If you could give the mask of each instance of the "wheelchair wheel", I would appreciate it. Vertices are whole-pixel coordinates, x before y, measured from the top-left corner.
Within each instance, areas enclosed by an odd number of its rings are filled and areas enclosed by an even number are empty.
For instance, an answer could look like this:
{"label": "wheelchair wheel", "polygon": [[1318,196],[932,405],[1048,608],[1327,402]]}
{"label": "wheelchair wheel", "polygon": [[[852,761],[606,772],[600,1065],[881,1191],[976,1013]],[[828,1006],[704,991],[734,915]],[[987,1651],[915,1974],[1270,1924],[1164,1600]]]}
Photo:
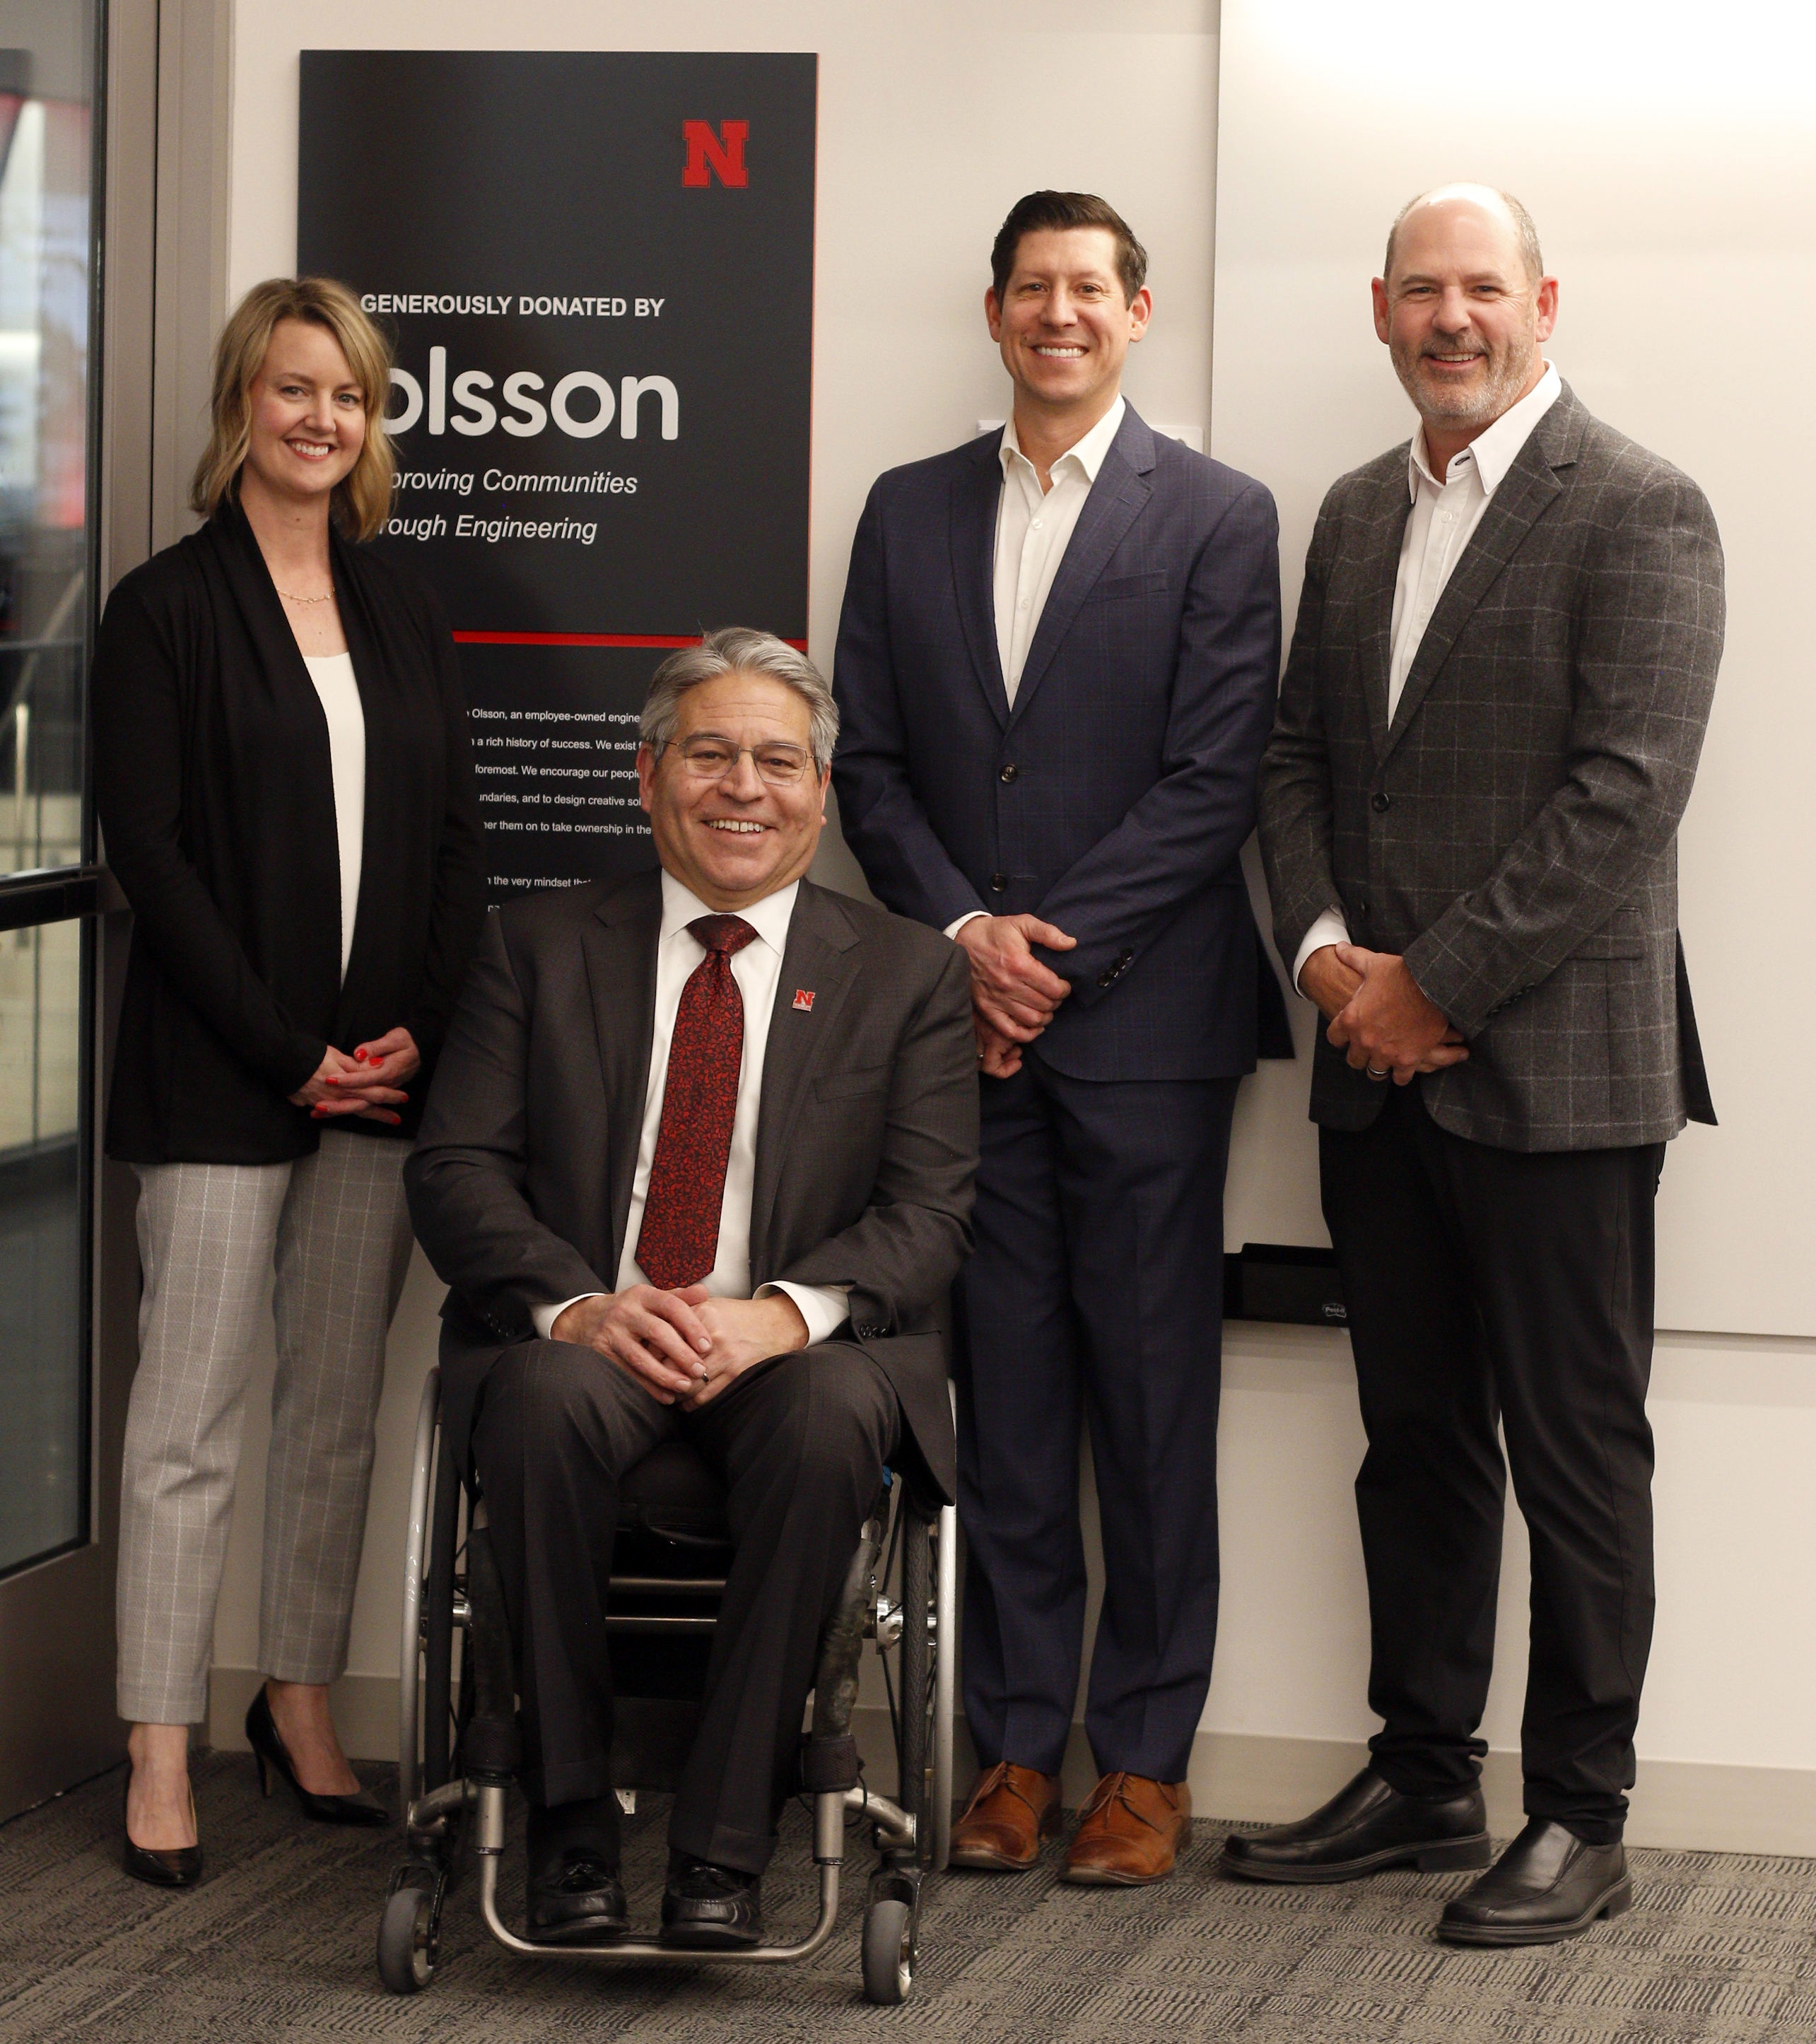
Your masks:
{"label": "wheelchair wheel", "polygon": [[911,1990],[914,1958],[914,1911],[910,1903],[893,1896],[871,1901],[865,1915],[862,1942],[862,1971],[865,2000],[875,2005],[895,2006],[906,2002]]}
{"label": "wheelchair wheel", "polygon": [[406,1995],[421,1992],[433,1979],[438,1958],[441,1883],[425,1869],[402,1869],[383,1911],[377,1941],[378,1967],[383,1983],[393,1994]]}

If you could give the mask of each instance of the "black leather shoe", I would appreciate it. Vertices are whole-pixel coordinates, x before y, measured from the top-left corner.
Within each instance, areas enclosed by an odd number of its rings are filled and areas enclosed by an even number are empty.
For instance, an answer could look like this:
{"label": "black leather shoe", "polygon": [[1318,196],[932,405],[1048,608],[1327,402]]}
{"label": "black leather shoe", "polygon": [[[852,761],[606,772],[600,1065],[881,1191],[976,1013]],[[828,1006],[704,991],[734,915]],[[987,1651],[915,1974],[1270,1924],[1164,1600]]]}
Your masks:
{"label": "black leather shoe", "polygon": [[129,1768],[122,1798],[123,1850],[123,1871],[133,1878],[165,1888],[188,1889],[198,1885],[202,1872],[202,1854],[199,1846],[170,1849],[148,1849],[137,1845],[125,1826],[125,1800],[130,1788],[131,1772]]}
{"label": "black leather shoe", "polygon": [[584,1846],[566,1848],[556,1865],[532,1873],[527,1892],[528,1937],[533,1942],[558,1945],[593,1943],[625,1935],[630,1927],[625,1894],[617,1869],[606,1864]]}
{"label": "black leather shoe", "polygon": [[350,1827],[381,1827],[391,1822],[388,1811],[375,1796],[364,1791],[346,1795],[317,1795],[304,1788],[296,1776],[288,1754],[272,1717],[267,1689],[261,1685],[247,1712],[244,1731],[256,1759],[261,1793],[268,1799],[271,1793],[270,1773],[274,1769],[290,1787],[304,1814],[314,1821]]}
{"label": "black leather shoe", "polygon": [[763,1934],[758,1876],[694,1859],[671,1871],[662,1901],[660,1942],[670,1946],[704,1950],[748,1948],[761,1942]]}
{"label": "black leather shoe", "polygon": [[1409,1797],[1395,1790],[1371,1769],[1365,1769],[1331,1800],[1304,1819],[1251,1835],[1231,1835],[1225,1841],[1221,1862],[1226,1872],[1245,1878],[1281,1883],[1320,1884],[1347,1881],[1390,1867],[1412,1865],[1424,1873],[1487,1868],[1493,1858],[1480,1787],[1442,1800]]}
{"label": "black leather shoe", "polygon": [[1587,1843],[1556,1822],[1533,1817],[1491,1869],[1445,1908],[1437,1929],[1440,1938],[1456,1943],[1503,1946],[1558,1942],[1580,1934],[1599,1919],[1618,1917],[1632,1907],[1633,1892],[1622,1845],[1599,1846]]}

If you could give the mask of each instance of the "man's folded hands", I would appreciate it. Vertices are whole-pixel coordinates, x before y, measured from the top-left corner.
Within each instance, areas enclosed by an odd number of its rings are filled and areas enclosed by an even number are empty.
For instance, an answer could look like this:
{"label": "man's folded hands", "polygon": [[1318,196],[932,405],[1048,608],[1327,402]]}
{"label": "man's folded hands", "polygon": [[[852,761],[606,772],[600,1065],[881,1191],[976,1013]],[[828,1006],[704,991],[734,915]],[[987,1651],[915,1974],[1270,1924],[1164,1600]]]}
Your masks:
{"label": "man's folded hands", "polygon": [[578,1300],[565,1308],[550,1328],[551,1339],[592,1348],[634,1375],[660,1403],[696,1409],[718,1395],[736,1377],[759,1362],[806,1347],[809,1331],[798,1308],[784,1292],[750,1301],[714,1297],[698,1284],[667,1291],[645,1284]]}

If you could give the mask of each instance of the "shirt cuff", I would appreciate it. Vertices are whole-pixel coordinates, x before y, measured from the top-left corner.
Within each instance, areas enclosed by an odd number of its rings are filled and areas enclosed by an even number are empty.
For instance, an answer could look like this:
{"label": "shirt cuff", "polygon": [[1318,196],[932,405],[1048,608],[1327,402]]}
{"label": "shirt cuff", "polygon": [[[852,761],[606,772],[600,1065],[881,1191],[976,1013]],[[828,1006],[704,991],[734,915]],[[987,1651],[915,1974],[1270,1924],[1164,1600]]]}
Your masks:
{"label": "shirt cuff", "polygon": [[782,1281],[763,1285],[754,1296],[760,1298],[778,1292],[786,1294],[798,1308],[806,1325],[809,1346],[829,1339],[848,1320],[848,1285],[820,1287]]}
{"label": "shirt cuff", "polygon": [[552,1339],[552,1328],[567,1308],[583,1299],[606,1295],[598,1293],[578,1295],[555,1304],[540,1305],[531,1308],[531,1319],[537,1336],[545,1340]]}
{"label": "shirt cuff", "polygon": [[943,934],[949,939],[956,939],[958,932],[968,922],[990,912],[983,910],[974,910],[962,915],[945,926]]}
{"label": "shirt cuff", "polygon": [[1307,959],[1314,951],[1326,946],[1351,942],[1349,933],[1343,913],[1337,909],[1328,909],[1317,918],[1299,947],[1293,963],[1292,982],[1295,990],[1302,993],[1299,978]]}

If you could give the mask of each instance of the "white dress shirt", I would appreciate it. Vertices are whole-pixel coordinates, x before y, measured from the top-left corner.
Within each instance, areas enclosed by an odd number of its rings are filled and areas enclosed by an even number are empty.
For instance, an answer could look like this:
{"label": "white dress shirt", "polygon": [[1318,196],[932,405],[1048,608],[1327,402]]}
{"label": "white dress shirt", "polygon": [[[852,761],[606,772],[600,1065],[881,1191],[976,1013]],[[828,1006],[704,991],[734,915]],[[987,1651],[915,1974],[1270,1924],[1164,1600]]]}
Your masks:
{"label": "white dress shirt", "polygon": [[[993,596],[998,652],[1009,703],[1013,709],[1026,659],[1064,554],[1102,463],[1126,414],[1126,401],[1119,395],[1100,421],[1050,466],[1050,487],[1043,493],[1038,471],[1020,449],[1013,417],[1005,424],[998,455],[1003,475],[995,536]],[[969,911],[948,925],[945,933],[951,938],[969,920],[987,911]]]}
{"label": "white dress shirt", "polygon": [[[1392,616],[1387,710],[1391,723],[1429,623],[1455,567],[1473,536],[1492,498],[1539,421],[1561,394],[1561,381],[1554,365],[1546,363],[1540,382],[1450,460],[1441,482],[1429,466],[1422,425],[1410,442],[1408,460],[1408,486],[1411,504],[1399,558]],[[1295,989],[1304,964],[1315,950],[1350,939],[1342,911],[1333,906],[1318,916],[1297,951],[1292,975]]]}
{"label": "white dress shirt", "polygon": [[[767,1043],[787,940],[799,886],[797,882],[737,913],[757,934],[729,961],[744,1009],[744,1043],[714,1268],[701,1281],[716,1298],[750,1298],[749,1233],[758,1120]],[[683,989],[707,952],[687,925],[714,912],[665,870],[661,878],[663,915],[658,943],[650,1067],[635,1175],[616,1282],[618,1290],[650,1281],[637,1263],[635,1254],[659,1134],[671,1041]],[[810,1343],[827,1339],[848,1319],[848,1289],[779,1283],[763,1286],[757,1297],[780,1290],[793,1300],[806,1324]],[[548,1339],[555,1321],[574,1299],[532,1308],[537,1335]]]}
{"label": "white dress shirt", "polygon": [[345,652],[331,655],[303,657],[327,720],[339,859],[342,978],[350,958],[362,871],[366,743],[363,707],[351,655]]}

